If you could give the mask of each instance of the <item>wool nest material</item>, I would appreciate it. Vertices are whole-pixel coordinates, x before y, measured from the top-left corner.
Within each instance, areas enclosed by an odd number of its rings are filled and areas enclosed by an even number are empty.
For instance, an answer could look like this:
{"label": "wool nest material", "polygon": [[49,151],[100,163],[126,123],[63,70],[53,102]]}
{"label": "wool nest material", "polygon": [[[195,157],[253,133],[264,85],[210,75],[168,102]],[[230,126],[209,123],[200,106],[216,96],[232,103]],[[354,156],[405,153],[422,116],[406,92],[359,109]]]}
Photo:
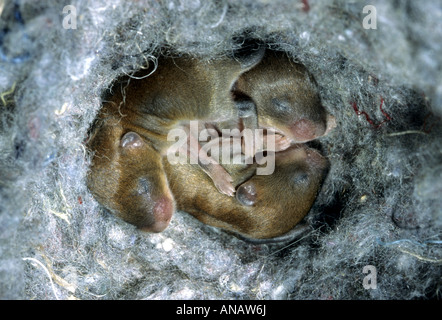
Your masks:
{"label": "wool nest material", "polygon": [[[442,3],[438,1],[407,1],[246,0],[138,0],[73,0],[68,4],[58,1],[0,0],[0,298],[5,299],[390,299],[437,298],[441,291],[442,235],[442,126]],[[156,61],[159,52],[168,48],[197,57],[214,58],[228,54],[239,47],[234,37],[245,32],[272,48],[286,51],[289,56],[306,66],[316,79],[324,106],[336,117],[337,128],[318,141],[332,166],[308,218],[312,225],[311,232],[300,240],[283,244],[251,244],[201,223],[184,212],[178,212],[163,233],[145,234],[107,213],[90,194],[85,183],[91,157],[84,144],[89,129],[102,104],[102,95],[117,77],[128,76]]]}

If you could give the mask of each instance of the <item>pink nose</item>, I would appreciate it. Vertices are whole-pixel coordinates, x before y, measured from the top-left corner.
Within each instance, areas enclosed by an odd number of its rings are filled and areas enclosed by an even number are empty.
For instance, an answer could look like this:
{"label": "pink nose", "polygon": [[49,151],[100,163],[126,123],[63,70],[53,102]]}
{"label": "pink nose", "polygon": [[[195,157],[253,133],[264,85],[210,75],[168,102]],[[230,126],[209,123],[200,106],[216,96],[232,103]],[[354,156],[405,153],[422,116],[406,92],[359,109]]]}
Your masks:
{"label": "pink nose", "polygon": [[165,230],[169,224],[175,210],[174,202],[169,198],[164,196],[157,200],[153,209],[153,218],[154,222],[147,226],[141,228],[141,230],[148,232],[152,232],[157,233],[161,232]]}
{"label": "pink nose", "polygon": [[321,129],[321,126],[317,125],[313,122],[309,120],[305,119],[302,119],[297,121],[292,125],[291,130],[296,142],[306,142],[314,139],[320,136],[324,133],[324,128]]}

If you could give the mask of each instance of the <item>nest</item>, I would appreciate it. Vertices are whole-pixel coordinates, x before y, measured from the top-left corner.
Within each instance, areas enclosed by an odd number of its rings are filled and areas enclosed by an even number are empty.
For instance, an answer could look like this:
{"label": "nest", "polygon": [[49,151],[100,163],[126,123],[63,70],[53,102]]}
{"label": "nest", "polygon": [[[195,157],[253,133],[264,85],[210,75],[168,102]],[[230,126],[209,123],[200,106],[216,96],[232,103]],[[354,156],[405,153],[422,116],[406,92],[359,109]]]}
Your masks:
{"label": "nest", "polygon": [[[0,298],[8,299],[391,299],[436,298],[441,287],[442,163],[442,84],[440,71],[442,63],[442,10],[436,3],[392,2],[374,1],[376,29],[364,28],[364,2],[265,0],[226,1],[173,0],[167,1],[73,1],[67,9],[56,1],[13,0],[0,3]],[[318,142],[331,163],[330,171],[310,215],[314,228],[305,238],[283,245],[252,245],[199,222],[184,212],[177,212],[167,230],[159,234],[145,234],[105,212],[87,190],[85,183],[91,157],[84,145],[88,130],[101,106],[103,94],[117,77],[128,75],[155,62],[158,52],[172,47],[175,51],[206,58],[222,56],[236,49],[235,35],[245,30],[274,49],[282,50],[307,67],[317,80],[324,105],[336,117],[338,128]],[[374,266],[377,273],[377,288],[364,286],[365,266]]]}

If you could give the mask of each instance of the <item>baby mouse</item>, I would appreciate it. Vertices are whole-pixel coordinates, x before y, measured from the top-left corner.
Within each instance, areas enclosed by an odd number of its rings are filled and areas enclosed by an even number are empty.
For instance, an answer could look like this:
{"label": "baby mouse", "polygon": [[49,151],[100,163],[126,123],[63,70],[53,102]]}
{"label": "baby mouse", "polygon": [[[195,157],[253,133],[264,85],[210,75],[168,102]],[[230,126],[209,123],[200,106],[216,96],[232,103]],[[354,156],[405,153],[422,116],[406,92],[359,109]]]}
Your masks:
{"label": "baby mouse", "polygon": [[[161,156],[165,156],[172,142],[168,135],[175,130],[186,130],[189,120],[197,120],[202,124],[231,123],[235,127],[243,113],[252,114],[249,110],[237,109],[231,94],[232,87],[240,75],[250,69],[260,61],[264,53],[264,48],[251,51],[249,55],[243,54],[235,58],[226,57],[209,61],[186,56],[174,58],[166,57],[159,57],[157,69],[151,74],[147,76],[153,70],[148,70],[138,75],[137,79],[130,79],[123,92],[118,90],[103,109],[104,117],[111,115],[119,117],[142,137],[148,140]],[[188,141],[188,154],[202,160],[199,164],[210,177],[219,191],[233,197],[234,190],[230,177],[221,165],[209,157],[202,159],[198,158],[200,146],[198,139],[191,132],[187,132]]]}
{"label": "baby mouse", "polygon": [[233,91],[237,99],[237,103],[241,105],[250,103],[249,98],[255,103],[259,121],[259,127],[274,131],[289,139],[291,143],[303,143],[328,134],[336,125],[334,116],[330,115],[322,105],[316,84],[312,76],[303,65],[295,63],[283,52],[267,50],[262,60],[255,67],[241,75],[235,85]]}
{"label": "baby mouse", "polygon": [[98,122],[88,144],[89,149],[94,151],[90,171],[87,177],[87,186],[99,203],[112,213],[120,218],[144,231],[151,232],[161,232],[168,226],[175,209],[175,202],[167,181],[162,164],[162,158],[149,142],[142,138],[139,134],[124,127],[124,122],[117,119],[108,119]]}
{"label": "baby mouse", "polygon": [[[231,97],[231,87],[241,73],[251,68],[262,58],[264,51],[256,50],[250,54],[245,54],[236,58],[226,58],[210,61],[202,61],[191,57],[171,58],[161,58],[156,71],[150,76],[140,79],[129,79],[126,87],[119,90],[114,88],[114,94],[103,105],[98,115],[87,146],[93,155],[87,181],[88,188],[102,206],[117,216],[145,231],[160,232],[167,227],[175,210],[175,203],[164,172],[162,162],[170,143],[167,138],[171,129],[186,128],[188,121],[196,119],[216,122],[220,120],[238,122],[243,111],[237,109]],[[208,164],[199,165],[210,177],[217,189],[232,196],[235,188],[231,185],[231,178],[222,166],[209,158]],[[190,150],[194,154],[200,150]],[[190,135],[189,139],[197,139]]]}
{"label": "baby mouse", "polygon": [[289,233],[306,216],[314,202],[328,168],[328,161],[316,151],[298,143],[285,150],[274,153],[275,158],[275,171],[270,175],[255,175],[256,165],[236,164],[223,164],[232,177],[237,190],[235,198],[224,195],[217,191],[207,176],[202,172],[198,166],[187,164],[171,164],[165,160],[164,168],[170,183],[171,192],[175,195],[176,208],[192,215],[203,223],[229,231],[249,240],[263,239],[271,240]]}
{"label": "baby mouse", "polygon": [[[164,154],[157,151],[164,151],[159,146],[163,142],[165,133],[161,127],[161,116],[162,108],[156,110],[153,106],[162,106],[155,100],[149,104],[149,98],[145,104],[143,99],[150,95],[142,92],[142,88],[135,84],[133,90],[127,90],[125,95],[119,92],[107,103],[103,107],[98,117],[98,125],[88,144],[89,148],[96,153],[92,161],[91,172],[88,177],[88,184],[89,188],[103,206],[121,218],[145,231],[160,232],[166,228],[176,208],[174,194],[170,189],[168,178],[164,173]],[[247,184],[238,188],[237,197],[243,205],[251,205],[256,203],[251,194],[258,195],[262,187],[252,188],[253,184]],[[230,181],[233,188],[253,176],[254,169],[249,166],[241,169],[237,167],[235,184]],[[166,118],[165,123],[169,128],[175,125],[186,129],[186,122],[177,122]],[[169,97],[169,102],[178,101],[184,101],[187,94],[183,93],[176,99]],[[145,108],[150,112],[157,113],[156,117],[144,113]],[[252,233],[242,232],[254,238],[260,236]],[[217,180],[210,175],[209,181]],[[231,229],[235,229],[237,224],[233,223]],[[267,123],[260,118],[258,123]],[[154,130],[149,129],[152,121]],[[183,175],[181,179],[185,180],[187,176]],[[236,109],[241,115],[241,108]],[[247,103],[253,107],[255,103]],[[196,166],[203,170],[204,166]],[[205,174],[200,169],[199,174]],[[259,191],[253,194],[253,189]],[[216,194],[210,196],[216,199]],[[283,157],[278,153],[277,158]],[[226,174],[231,177],[227,169]],[[215,190],[219,190],[214,183]],[[198,170],[193,166],[194,172]],[[211,218],[206,222],[210,224]],[[215,217],[215,223],[219,223]],[[250,110],[248,107],[242,109]]]}

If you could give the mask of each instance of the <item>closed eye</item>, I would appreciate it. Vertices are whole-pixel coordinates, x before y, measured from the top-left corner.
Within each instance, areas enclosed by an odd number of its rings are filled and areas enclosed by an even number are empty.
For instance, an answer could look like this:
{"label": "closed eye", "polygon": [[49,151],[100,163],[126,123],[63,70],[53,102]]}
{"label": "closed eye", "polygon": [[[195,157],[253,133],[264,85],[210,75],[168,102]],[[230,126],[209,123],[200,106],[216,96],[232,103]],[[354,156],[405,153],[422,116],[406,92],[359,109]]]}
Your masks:
{"label": "closed eye", "polygon": [[304,184],[308,183],[309,179],[309,177],[307,173],[303,172],[298,172],[300,173],[295,173],[292,178],[292,182],[295,184]]}
{"label": "closed eye", "polygon": [[274,97],[271,101],[274,107],[276,112],[281,113],[289,113],[291,109],[292,108],[290,103],[288,101],[282,100],[275,98]]}
{"label": "closed eye", "polygon": [[151,190],[152,187],[150,182],[148,179],[144,178],[139,178],[138,181],[138,186],[137,190],[139,194],[148,194]]}

